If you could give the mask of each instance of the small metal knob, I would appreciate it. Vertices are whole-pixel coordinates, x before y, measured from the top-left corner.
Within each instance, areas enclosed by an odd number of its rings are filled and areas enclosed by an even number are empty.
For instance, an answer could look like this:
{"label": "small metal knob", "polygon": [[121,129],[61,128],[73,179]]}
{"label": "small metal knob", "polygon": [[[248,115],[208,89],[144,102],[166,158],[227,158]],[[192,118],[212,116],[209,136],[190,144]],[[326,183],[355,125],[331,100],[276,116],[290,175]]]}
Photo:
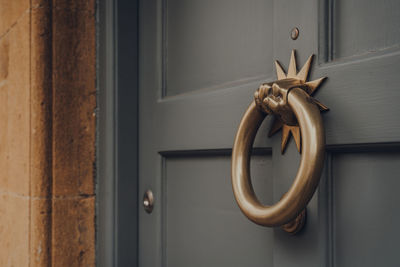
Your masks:
{"label": "small metal knob", "polygon": [[153,192],[151,190],[147,190],[144,195],[143,198],[143,206],[145,211],[150,214],[152,212],[154,204],[154,199]]}
{"label": "small metal knob", "polygon": [[296,40],[298,38],[299,34],[299,29],[296,27],[294,27],[291,31],[290,36],[292,40]]}

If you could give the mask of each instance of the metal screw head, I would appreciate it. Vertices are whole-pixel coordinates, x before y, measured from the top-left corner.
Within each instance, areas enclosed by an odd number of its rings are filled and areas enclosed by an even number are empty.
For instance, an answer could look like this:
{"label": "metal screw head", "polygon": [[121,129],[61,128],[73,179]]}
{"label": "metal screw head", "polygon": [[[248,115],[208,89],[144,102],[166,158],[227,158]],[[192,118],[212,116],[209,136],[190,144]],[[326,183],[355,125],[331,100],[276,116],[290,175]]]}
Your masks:
{"label": "metal screw head", "polygon": [[152,212],[154,204],[154,199],[153,192],[151,190],[147,190],[144,195],[143,198],[143,206],[145,211],[150,214]]}
{"label": "metal screw head", "polygon": [[298,38],[299,34],[299,29],[296,27],[295,27],[291,30],[291,34],[290,35],[292,40],[296,40]]}

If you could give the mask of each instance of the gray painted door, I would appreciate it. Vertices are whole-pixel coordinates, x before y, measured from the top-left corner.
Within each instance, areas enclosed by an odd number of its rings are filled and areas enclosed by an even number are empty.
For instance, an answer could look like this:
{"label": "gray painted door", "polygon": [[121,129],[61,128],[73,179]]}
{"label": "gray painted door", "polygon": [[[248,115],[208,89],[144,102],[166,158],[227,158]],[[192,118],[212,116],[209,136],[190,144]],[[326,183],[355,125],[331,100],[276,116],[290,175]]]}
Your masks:
{"label": "gray painted door", "polygon": [[[249,0],[142,0],[139,6],[140,24],[139,49],[140,53],[139,76],[139,195],[151,188],[155,196],[155,207],[150,215],[139,209],[139,267],[160,266],[177,267],[186,266],[272,266],[276,267],[293,266],[400,266],[399,250],[400,230],[400,196],[398,192],[400,185],[400,104],[400,2],[395,0],[374,1],[354,0]],[[259,83],[276,79],[273,62],[277,58],[287,68],[292,48],[297,50],[299,68],[310,54],[316,54],[311,73],[311,79],[327,76],[327,80],[314,96],[332,110],[323,114],[326,132],[327,154],[325,167],[318,190],[309,204],[307,222],[304,230],[295,236],[290,236],[278,228],[266,228],[253,224],[242,215],[234,200],[230,179],[230,153],[238,124]],[[280,153],[281,136],[266,137],[272,120],[268,118],[259,130],[251,165],[253,183],[258,196],[265,205],[276,202],[291,185],[299,163],[300,156],[292,139],[284,155]],[[289,38],[292,27],[298,27],[301,33],[296,41]]]}

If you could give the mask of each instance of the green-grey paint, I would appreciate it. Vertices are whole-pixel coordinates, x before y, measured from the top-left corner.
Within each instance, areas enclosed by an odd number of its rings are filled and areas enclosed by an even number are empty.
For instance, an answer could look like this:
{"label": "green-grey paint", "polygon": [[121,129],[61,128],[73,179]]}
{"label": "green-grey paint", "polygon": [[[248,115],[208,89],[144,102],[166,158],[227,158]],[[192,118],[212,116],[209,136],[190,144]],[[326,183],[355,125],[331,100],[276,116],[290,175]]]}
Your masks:
{"label": "green-grey paint", "polygon": [[[399,184],[400,148],[400,91],[397,84],[400,80],[399,19],[399,4],[395,1],[291,0],[213,1],[139,0],[139,85],[138,98],[127,93],[124,103],[139,103],[138,120],[138,192],[133,185],[135,178],[116,194],[132,192],[140,204],[143,192],[149,188],[155,193],[155,206],[152,214],[147,214],[133,202],[117,202],[115,209],[120,212],[115,217],[134,228],[138,221],[138,237],[116,235],[116,265],[124,266],[126,253],[138,259],[138,266],[272,266],[276,267],[297,266],[399,266],[395,242],[400,238],[397,188]],[[273,60],[277,59],[287,68],[291,49],[296,49],[300,68],[310,54],[316,54],[310,78],[329,77],[314,97],[332,109],[323,115],[326,130],[327,152],[326,162],[319,187],[307,208],[307,223],[304,230],[294,237],[278,229],[261,228],[244,218],[234,201],[230,181],[230,153],[239,121],[250,102],[254,91],[260,83],[274,80]],[[301,157],[291,140],[284,156],[280,152],[280,133],[268,139],[267,134],[271,121],[269,117],[263,124],[257,136],[252,164],[252,174],[257,194],[264,203],[277,202],[291,185]],[[117,119],[120,129],[135,127],[135,111],[127,109]],[[135,69],[119,65],[118,71],[136,77]],[[298,40],[290,40],[290,29],[298,26],[300,33]],[[118,46],[120,54],[136,47],[127,44]],[[135,169],[134,158],[127,152],[125,162]],[[119,167],[119,178],[129,173],[128,168]],[[124,23],[134,25],[126,15]],[[136,89],[132,80],[131,91]]]}

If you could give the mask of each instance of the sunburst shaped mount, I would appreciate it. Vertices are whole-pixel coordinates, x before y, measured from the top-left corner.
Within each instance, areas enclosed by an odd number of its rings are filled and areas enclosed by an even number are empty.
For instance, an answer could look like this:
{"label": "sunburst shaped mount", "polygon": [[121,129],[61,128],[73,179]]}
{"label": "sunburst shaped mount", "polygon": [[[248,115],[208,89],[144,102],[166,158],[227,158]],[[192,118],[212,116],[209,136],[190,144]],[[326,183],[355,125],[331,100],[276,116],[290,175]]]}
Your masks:
{"label": "sunburst shaped mount", "polygon": [[[292,50],[289,66],[287,74],[285,72],[281,64],[277,61],[275,61],[276,70],[278,81],[282,81],[286,79],[295,79],[298,83],[307,86],[298,86],[305,91],[311,96],[314,94],[321,84],[327,77],[323,77],[312,81],[307,81],[313,58],[313,54],[309,57],[304,65],[298,73],[297,71],[295,50]],[[299,152],[301,152],[301,131],[299,125],[290,125],[286,123],[280,118],[277,116],[275,116],[271,129],[269,133],[269,137],[270,137],[282,129],[282,134],[281,149],[282,155],[286,148],[291,135],[293,135],[296,146]],[[311,98],[320,109],[320,111],[327,111],[330,109],[312,97]]]}

